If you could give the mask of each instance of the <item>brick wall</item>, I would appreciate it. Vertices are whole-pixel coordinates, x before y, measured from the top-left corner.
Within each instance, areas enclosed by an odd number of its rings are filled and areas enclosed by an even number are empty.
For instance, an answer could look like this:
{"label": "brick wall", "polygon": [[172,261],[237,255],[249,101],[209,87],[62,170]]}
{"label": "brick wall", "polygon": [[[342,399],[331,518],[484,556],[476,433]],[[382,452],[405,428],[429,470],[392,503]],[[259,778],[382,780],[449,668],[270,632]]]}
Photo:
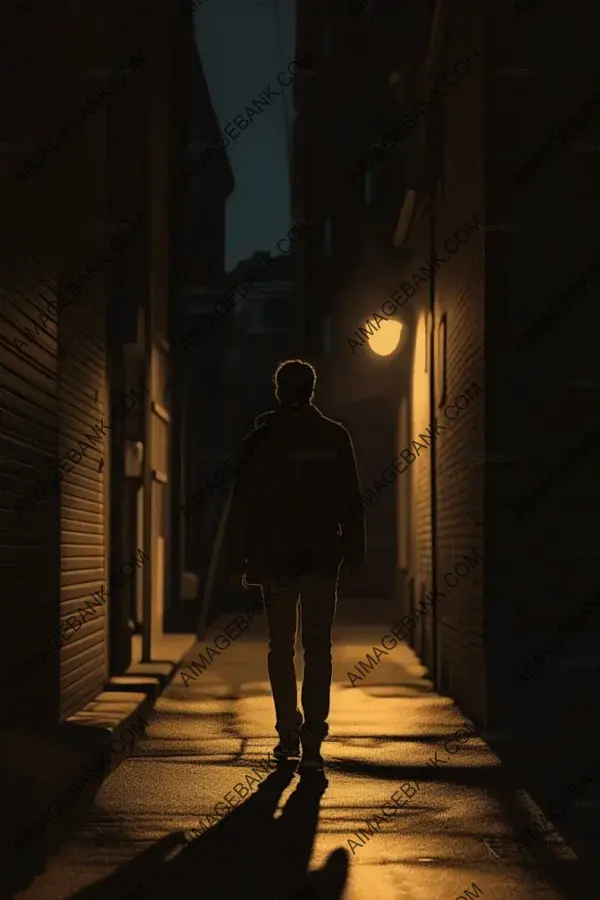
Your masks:
{"label": "brick wall", "polygon": [[[420,451],[404,478],[409,476],[411,483],[410,527],[411,533],[410,574],[413,584],[413,598],[417,605],[422,596],[433,587],[432,579],[431,454],[427,451]],[[421,286],[415,295],[409,301],[413,310],[412,387],[410,402],[410,441],[417,440],[420,433],[425,433],[431,421],[430,386],[431,369],[430,338],[429,284]],[[410,279],[410,272],[419,268],[423,260],[429,259],[430,237],[430,218],[428,210],[424,210],[421,216],[415,223],[409,237],[410,246],[414,251],[413,260],[404,273]],[[433,621],[421,618],[415,630],[413,639],[415,648],[430,670],[433,666]],[[399,446],[399,453],[405,448]]]}
{"label": "brick wall", "polygon": [[[418,434],[426,434],[434,419],[443,427],[417,455],[410,468],[411,490],[410,517],[410,575],[416,607],[435,586],[440,599],[436,611],[419,617],[411,641],[439,689],[453,695],[469,715],[481,720],[485,715],[485,657],[484,652],[483,565],[472,571],[450,591],[444,580],[463,556],[477,551],[483,560],[484,290],[485,264],[483,66],[481,15],[465,2],[443,30],[440,55],[433,73],[437,85],[445,72],[449,79],[435,112],[423,119],[411,139],[413,149],[407,161],[407,174],[417,193],[414,216],[404,245],[413,255],[402,271],[408,281],[431,257],[432,252],[439,258],[434,275],[420,285],[409,301],[413,322],[411,410],[411,440],[424,444]],[[453,405],[456,397],[475,382],[482,388],[459,414]],[[445,328],[445,352],[441,339]]]}
{"label": "brick wall", "polygon": [[[587,456],[565,458],[587,434],[597,432],[599,388],[595,312],[599,269],[579,289],[577,272],[584,272],[597,256],[598,153],[600,149],[598,99],[588,117],[585,105],[598,86],[593,27],[577,2],[565,13],[564,5],[548,2],[517,17],[511,5],[497,8],[489,22],[489,104],[495,108],[494,129],[489,134],[488,334],[490,347],[488,389],[494,400],[494,419],[488,430],[488,540],[492,557],[489,588],[490,607],[498,612],[489,622],[490,663],[489,690],[495,717],[512,717],[514,725],[538,733],[543,727],[555,731],[559,713],[570,731],[570,716],[596,705],[592,673],[598,681],[598,626],[595,616],[525,691],[518,689],[514,675],[520,664],[543,646],[554,629],[596,592],[599,539],[597,462],[598,444],[588,446]],[[554,479],[534,500],[533,493],[548,475]],[[524,177],[517,174],[528,159],[533,163]],[[574,664],[586,662],[586,675]],[[530,496],[532,504],[516,509]],[[513,650],[507,658],[507,641]]]}
{"label": "brick wall", "polygon": [[[465,2],[451,23],[443,56],[441,80],[448,94],[441,107],[443,143],[441,177],[435,205],[435,250],[448,259],[438,267],[435,283],[435,307],[433,341],[434,371],[438,373],[434,414],[447,429],[438,434],[436,462],[437,507],[436,511],[437,589],[447,593],[438,607],[438,687],[454,696],[467,714],[480,721],[485,712],[482,579],[483,567],[470,573],[450,591],[443,580],[463,555],[475,549],[483,555],[483,515],[484,331],[484,255],[485,251],[484,206],[484,78],[482,21],[477,9]],[[481,386],[483,392],[458,414],[453,406],[458,395],[475,381]],[[445,399],[440,395],[443,389],[441,331],[446,321]],[[468,224],[480,221],[470,233]]]}

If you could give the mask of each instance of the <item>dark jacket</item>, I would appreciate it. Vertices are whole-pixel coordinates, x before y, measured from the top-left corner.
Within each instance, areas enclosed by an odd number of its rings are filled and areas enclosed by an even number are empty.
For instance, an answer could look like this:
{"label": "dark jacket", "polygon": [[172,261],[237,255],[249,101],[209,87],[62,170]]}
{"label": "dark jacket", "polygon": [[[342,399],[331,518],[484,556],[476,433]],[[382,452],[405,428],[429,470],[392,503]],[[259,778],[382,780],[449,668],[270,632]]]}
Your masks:
{"label": "dark jacket", "polygon": [[361,489],[353,446],[349,433],[341,424],[326,417],[312,404],[299,409],[280,408],[257,417],[255,429],[246,436],[238,462],[232,500],[228,518],[225,545],[231,574],[246,572],[249,580],[262,580],[290,570],[297,559],[310,560],[306,573],[325,574],[335,569],[342,557],[355,564],[363,563],[366,555],[365,521],[360,498]]}

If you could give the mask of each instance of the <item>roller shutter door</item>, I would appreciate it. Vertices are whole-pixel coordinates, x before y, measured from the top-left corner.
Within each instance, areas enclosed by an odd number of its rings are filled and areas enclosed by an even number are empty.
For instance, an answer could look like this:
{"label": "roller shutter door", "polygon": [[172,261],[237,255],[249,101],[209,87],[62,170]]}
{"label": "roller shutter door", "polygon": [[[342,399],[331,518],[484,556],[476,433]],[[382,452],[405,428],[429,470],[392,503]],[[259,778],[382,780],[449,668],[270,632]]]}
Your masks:
{"label": "roller shutter door", "polygon": [[59,592],[59,493],[57,485],[48,485],[48,474],[56,464],[58,453],[57,329],[55,320],[48,316],[49,304],[56,301],[56,282],[44,265],[0,238],[0,663],[2,686],[0,693],[0,714],[4,723],[19,721],[35,710],[36,723],[56,722],[58,713],[58,646],[49,649],[48,640],[58,627]]}
{"label": "roller shutter door", "polygon": [[60,455],[66,471],[61,484],[61,588],[60,606],[61,624],[72,623],[68,641],[63,642],[60,661],[60,714],[62,720],[78,710],[102,690],[107,674],[107,627],[105,521],[105,468],[107,464],[106,401],[105,307],[103,293],[92,285],[76,297],[67,292],[68,282],[61,295],[59,346],[59,375]]}

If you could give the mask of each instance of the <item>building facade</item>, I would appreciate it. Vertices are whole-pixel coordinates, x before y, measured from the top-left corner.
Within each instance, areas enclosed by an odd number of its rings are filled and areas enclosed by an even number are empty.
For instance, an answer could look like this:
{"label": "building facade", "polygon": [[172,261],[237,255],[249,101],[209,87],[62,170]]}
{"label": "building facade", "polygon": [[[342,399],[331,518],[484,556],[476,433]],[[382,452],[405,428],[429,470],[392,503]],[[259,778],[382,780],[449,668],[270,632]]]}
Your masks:
{"label": "building facade", "polygon": [[210,490],[210,499],[199,503],[192,498],[202,496],[206,486],[215,483],[215,472],[221,471],[225,460],[235,456],[245,435],[253,428],[256,415],[275,406],[273,374],[280,361],[299,353],[301,320],[299,307],[291,279],[294,263],[293,255],[274,257],[259,250],[252,258],[242,261],[223,278],[219,286],[190,294],[186,301],[188,326],[184,340],[190,401],[186,448],[188,462],[187,495],[183,510],[188,538],[187,552],[191,570],[198,578],[198,592],[205,603],[209,593],[210,617],[217,615],[222,603],[229,600],[218,536],[228,500],[229,489]]}
{"label": "building facade", "polygon": [[1,565],[3,668],[2,714],[6,725],[54,729],[85,708],[136,660],[155,658],[168,598],[167,573],[175,556],[171,546],[173,423],[177,413],[171,406],[172,280],[174,234],[183,227],[178,205],[183,180],[185,111],[180,101],[189,76],[181,62],[190,37],[191,17],[181,6],[127,0],[122,3],[61,4],[58,10],[41,3],[2,14],[12,19],[2,31],[2,47],[11,74],[0,138],[2,208],[1,340],[2,530],[4,535]]}
{"label": "building facade", "polygon": [[[3,288],[3,433],[5,476],[3,520],[8,540],[3,555],[5,613],[13,628],[2,628],[7,645],[6,718],[17,721],[29,715],[34,702],[50,725],[62,721],[99,692],[108,674],[104,609],[64,639],[57,632],[108,579],[108,477],[109,439],[102,426],[109,410],[106,321],[109,298],[97,261],[111,235],[107,201],[108,164],[100,150],[106,131],[106,107],[98,95],[114,66],[106,56],[109,19],[98,5],[86,20],[64,7],[55,22],[41,9],[14,22],[13,46],[6,49],[14,85],[3,137],[3,188],[8,201],[4,208],[3,232],[9,234]],[[81,32],[81,44],[67,47],[52,63],[42,49],[47,27],[58,36]],[[128,83],[122,89],[132,86],[140,64],[133,62]],[[33,47],[33,63],[22,54],[26,47]],[[31,654],[42,654],[36,665],[30,665]],[[83,104],[92,96],[90,114]]]}
{"label": "building facade", "polygon": [[[484,412],[485,188],[483,166],[485,155],[483,103],[484,97],[483,16],[467,3],[453,11],[439,4],[415,24],[426,64],[413,74],[402,121],[406,136],[405,166],[407,185],[394,240],[414,251],[413,261],[401,272],[413,312],[414,324],[408,446],[423,433],[432,435],[427,451],[416,453],[410,467],[411,497],[409,521],[410,593],[413,611],[427,607],[430,596],[440,597],[429,615],[418,616],[412,640],[440,690],[457,698],[465,711],[479,721],[487,721],[485,617],[483,582]],[[450,589],[446,581],[465,556],[473,555],[482,562]],[[469,167],[464,167],[463,140],[473,148]],[[412,274],[429,265],[429,276],[420,284]],[[469,391],[466,407],[462,397]]]}
{"label": "building facade", "polygon": [[[398,113],[400,59],[410,58],[411,13],[393,3],[354,4],[350,11],[344,3],[298,4],[298,52],[315,58],[314,70],[302,77],[295,89],[296,110],[293,203],[296,218],[314,222],[314,229],[298,251],[297,281],[305,313],[304,352],[315,364],[319,375],[317,400],[326,413],[342,421],[353,436],[362,481],[366,487],[395,454],[398,394],[408,397],[409,364],[406,351],[391,359],[375,359],[357,330],[383,305],[395,287],[406,250],[395,248],[392,238],[404,188],[404,170],[399,163],[402,147],[376,168],[360,164],[382,132]],[[359,595],[403,593],[407,575],[406,559],[398,556],[399,533],[396,527],[396,495],[392,489],[366,508],[368,555],[363,578],[350,588]],[[380,435],[378,443],[371,440],[374,431]]]}
{"label": "building facade", "polygon": [[185,101],[186,117],[184,176],[181,185],[182,228],[177,255],[177,319],[176,323],[174,400],[179,410],[180,431],[177,435],[179,492],[173,520],[173,533],[180,557],[180,566],[173,572],[179,583],[172,585],[173,601],[168,620],[178,630],[198,628],[198,594],[205,584],[214,532],[214,509],[190,516],[186,512],[187,499],[197,491],[223,459],[228,441],[223,429],[225,417],[220,387],[222,365],[231,324],[228,319],[213,328],[209,320],[215,303],[225,289],[225,234],[227,201],[234,188],[233,172],[225,150],[206,159],[205,148],[212,145],[221,128],[212,102],[195,38],[187,49],[188,88]]}
{"label": "building facade", "polygon": [[[495,122],[487,127],[486,342],[486,395],[494,399],[494,415],[486,414],[486,591],[489,596],[489,704],[522,735],[553,740],[559,731],[571,747],[585,745],[600,678],[596,572],[599,539],[597,512],[597,414],[600,383],[594,329],[586,326],[595,303],[598,272],[595,233],[599,140],[593,26],[586,7],[575,5],[566,20],[558,4],[517,3],[508,9],[492,8],[486,23],[487,103],[496,110]],[[562,71],[556,65],[552,47],[561,46]]]}
{"label": "building facade", "polygon": [[[548,8],[543,30],[522,4],[500,11],[465,3],[454,9],[440,2],[425,29],[430,51],[403,125],[408,132],[407,189],[395,239],[432,262],[433,276],[409,299],[420,317],[415,336],[411,395],[413,439],[436,415],[445,426],[427,454],[418,454],[411,467],[411,574],[415,608],[433,592],[439,598],[433,611],[419,616],[412,639],[440,689],[458,698],[462,708],[492,734],[514,739],[555,732],[557,704],[564,726],[571,730],[592,701],[599,677],[592,569],[596,527],[593,522],[596,364],[590,342],[578,337],[578,318],[568,313],[577,301],[584,316],[596,268],[590,195],[598,175],[593,166],[596,131],[590,105],[592,51],[584,20],[574,18],[561,40],[566,58],[582,60],[567,87],[555,67],[550,48],[563,29],[558,10]],[[476,555],[482,560],[450,588],[456,568]],[[582,528],[572,529],[566,511],[577,509]],[[566,627],[560,653],[547,643]],[[547,202],[551,196],[553,213],[548,220]],[[544,674],[533,678],[552,656]]]}
{"label": "building facade", "polygon": [[[594,414],[598,381],[589,331],[579,340],[575,333],[581,319],[569,312],[576,302],[584,316],[596,270],[592,223],[597,148],[589,31],[584,21],[573,15],[561,41],[580,67],[567,86],[550,50],[562,27],[558,9],[515,4],[499,11],[482,4],[430,2],[401,14],[385,1],[374,0],[362,20],[330,10],[334,49],[349,29],[366,29],[367,38],[358,37],[351,74],[339,54],[335,68],[348,79],[332,101],[318,102],[337,82],[323,67],[314,84],[299,83],[296,191],[316,215],[333,167],[348,168],[330,133],[331,121],[355,156],[349,180],[363,200],[342,202],[346,222],[333,226],[331,246],[340,248],[334,283],[349,286],[333,293],[333,310],[320,303],[311,311],[313,333],[319,334],[325,316],[333,316],[333,354],[318,359],[331,374],[328,397],[357,437],[368,422],[369,441],[356,441],[365,487],[396,456],[407,463],[393,485],[366,509],[370,552],[374,528],[394,534],[384,558],[396,569],[398,611],[414,617],[410,639],[439,689],[457,698],[465,712],[493,734],[536,733],[551,726],[551,697],[572,695],[583,670],[590,688],[577,692],[590,704],[599,673],[592,578],[595,532],[589,500],[595,443]],[[569,647],[548,675],[537,680],[529,701],[521,685],[550,658],[543,642],[568,619]],[[386,314],[402,323],[405,339],[391,356],[377,357],[368,347],[368,337],[377,332]],[[300,273],[304,286],[327,281],[331,269],[320,248],[328,246],[322,234],[308,253]],[[299,42],[318,47],[327,31],[325,6],[300,13]],[[574,591],[585,612],[571,609]],[[340,103],[352,84],[352,103]]]}

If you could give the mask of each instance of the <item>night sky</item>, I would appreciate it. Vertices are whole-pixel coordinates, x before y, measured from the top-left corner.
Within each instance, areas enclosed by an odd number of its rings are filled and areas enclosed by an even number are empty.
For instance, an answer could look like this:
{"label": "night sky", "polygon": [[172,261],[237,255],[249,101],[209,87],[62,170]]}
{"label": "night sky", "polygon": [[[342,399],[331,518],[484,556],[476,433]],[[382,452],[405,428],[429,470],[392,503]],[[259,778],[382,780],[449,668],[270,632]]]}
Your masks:
{"label": "night sky", "polygon": [[[270,84],[277,89],[276,77],[294,57],[295,34],[295,0],[207,0],[195,13],[196,37],[214,107],[222,129]],[[277,256],[276,242],[288,229],[291,221],[290,186],[286,148],[285,116],[287,115],[291,134],[293,115],[291,86],[257,117],[252,118],[252,125],[227,148],[236,184],[227,206],[226,267],[228,271],[256,250],[269,250]],[[277,44],[276,9],[282,48]]]}

